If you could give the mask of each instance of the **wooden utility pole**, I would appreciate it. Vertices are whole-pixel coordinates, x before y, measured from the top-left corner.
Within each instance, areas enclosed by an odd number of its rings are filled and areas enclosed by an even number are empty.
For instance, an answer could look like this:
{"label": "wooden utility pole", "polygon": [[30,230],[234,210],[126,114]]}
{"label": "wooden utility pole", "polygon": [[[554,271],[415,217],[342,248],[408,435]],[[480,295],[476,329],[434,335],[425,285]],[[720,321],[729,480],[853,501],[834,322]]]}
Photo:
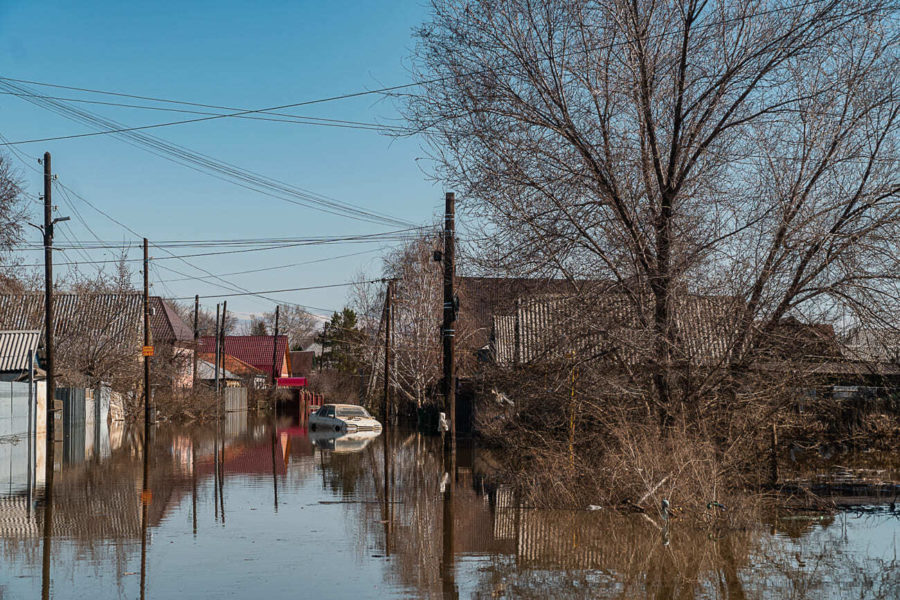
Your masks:
{"label": "wooden utility pole", "polygon": [[214,371],[215,389],[216,395],[218,395],[219,387],[219,366],[220,344],[220,305],[217,303],[216,310],[216,315],[214,347],[215,347],[214,356]]}
{"label": "wooden utility pole", "polygon": [[273,336],[273,344],[272,367],[271,385],[275,388],[277,380],[276,372],[277,354],[277,343],[279,331],[279,326],[280,306],[276,306]]}
{"label": "wooden utility pole", "polygon": [[221,370],[220,374],[222,379],[222,389],[226,388],[226,376],[225,372],[226,358],[226,349],[225,340],[226,336],[225,332],[225,328],[227,312],[227,301],[223,301],[222,310],[222,320],[220,332],[221,341],[220,344],[220,350]]}
{"label": "wooden utility pole", "polygon": [[384,380],[383,413],[386,427],[389,420],[389,412],[391,404],[391,349],[391,344],[393,297],[393,280],[389,280],[387,286],[385,301],[384,318],[385,331],[384,350]]}
{"label": "wooden utility pole", "polygon": [[45,269],[45,321],[44,325],[45,333],[46,373],[46,431],[48,440],[54,440],[55,431],[54,416],[55,382],[54,350],[53,283],[53,260],[52,253],[53,231],[54,222],[52,218],[52,182],[51,157],[49,152],[45,152],[43,159],[44,175],[44,224],[43,228]]}
{"label": "wooden utility pole", "polygon": [[457,309],[457,302],[455,294],[455,193],[449,192],[445,197],[444,246],[443,257],[444,277],[443,286],[444,298],[442,336],[443,346],[443,381],[445,401],[445,408],[450,424],[451,447],[455,447],[456,439],[455,355],[455,325]]}
{"label": "wooden utility pole", "polygon": [[144,360],[144,406],[145,436],[149,436],[150,418],[150,363],[151,355],[147,350],[151,345],[149,294],[149,263],[148,242],[147,238],[143,238],[143,305],[144,349],[142,353]]}
{"label": "wooden utility pole", "polygon": [[196,390],[198,379],[198,374],[197,370],[198,366],[199,342],[199,295],[195,295],[193,338],[194,343],[193,366],[193,379],[192,388]]}

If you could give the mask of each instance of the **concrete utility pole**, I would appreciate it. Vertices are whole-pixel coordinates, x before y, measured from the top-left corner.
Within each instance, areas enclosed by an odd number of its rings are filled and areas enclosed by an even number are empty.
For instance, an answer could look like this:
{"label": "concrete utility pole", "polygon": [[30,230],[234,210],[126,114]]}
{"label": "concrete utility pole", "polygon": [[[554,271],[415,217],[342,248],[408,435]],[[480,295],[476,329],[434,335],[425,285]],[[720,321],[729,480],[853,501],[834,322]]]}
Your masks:
{"label": "concrete utility pole", "polygon": [[277,351],[277,342],[279,331],[279,326],[280,306],[276,306],[273,336],[273,345],[272,368],[272,372],[271,383],[273,387],[276,387],[277,377],[276,373]]}
{"label": "concrete utility pole", "polygon": [[192,388],[196,389],[198,378],[198,374],[197,370],[198,366],[199,340],[199,295],[195,295],[194,323],[193,332],[194,349],[193,360],[193,375]]}
{"label": "concrete utility pole", "polygon": [[450,192],[445,195],[444,247],[443,256],[444,277],[443,286],[443,295],[444,299],[442,335],[443,347],[443,378],[445,405],[450,423],[450,432],[451,444],[455,449],[456,439],[455,351],[455,325],[458,303],[455,294],[455,194]]}
{"label": "concrete utility pole", "polygon": [[385,329],[384,352],[384,382],[383,413],[386,427],[389,420],[389,412],[391,404],[391,393],[392,389],[390,381],[391,377],[391,342],[392,324],[393,316],[392,312],[393,306],[393,280],[389,280],[387,286],[385,301],[384,318]]}
{"label": "concrete utility pole", "polygon": [[148,242],[147,238],[143,238],[143,305],[144,349],[142,353],[144,360],[144,382],[145,436],[149,436],[150,418],[150,363],[151,355],[147,350],[151,345],[149,291],[149,263]]}

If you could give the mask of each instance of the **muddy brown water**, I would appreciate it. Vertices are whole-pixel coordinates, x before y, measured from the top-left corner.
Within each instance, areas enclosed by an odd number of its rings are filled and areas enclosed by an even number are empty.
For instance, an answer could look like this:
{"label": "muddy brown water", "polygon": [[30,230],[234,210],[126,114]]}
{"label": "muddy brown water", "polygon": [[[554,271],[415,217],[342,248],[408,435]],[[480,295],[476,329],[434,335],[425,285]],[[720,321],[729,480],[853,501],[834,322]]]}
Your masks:
{"label": "muddy brown water", "polygon": [[220,423],[191,427],[155,425],[147,449],[146,492],[143,431],[115,427],[90,434],[64,431],[52,452],[55,466],[50,485],[45,477],[45,450],[0,452],[10,462],[0,467],[0,598],[388,598],[852,598],[900,598],[900,513],[888,504],[844,510],[832,516],[794,514],[720,536],[675,523],[661,529],[661,520],[609,511],[538,510],[520,507],[508,487],[488,485],[478,474],[483,457],[474,445],[461,442],[453,478],[438,439],[403,429],[380,435],[336,436],[307,430],[295,417],[255,418],[245,413],[230,413]]}

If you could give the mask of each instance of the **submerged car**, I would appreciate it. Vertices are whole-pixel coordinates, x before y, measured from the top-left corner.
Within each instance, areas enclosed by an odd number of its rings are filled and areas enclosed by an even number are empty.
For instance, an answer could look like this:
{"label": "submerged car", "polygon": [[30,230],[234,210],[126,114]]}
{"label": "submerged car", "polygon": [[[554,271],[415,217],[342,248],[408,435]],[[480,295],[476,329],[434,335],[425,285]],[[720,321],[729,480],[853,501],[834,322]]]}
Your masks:
{"label": "submerged car", "polygon": [[345,404],[325,404],[317,411],[309,416],[310,431],[326,431],[345,432],[368,431],[381,431],[382,424],[372,417],[362,406]]}

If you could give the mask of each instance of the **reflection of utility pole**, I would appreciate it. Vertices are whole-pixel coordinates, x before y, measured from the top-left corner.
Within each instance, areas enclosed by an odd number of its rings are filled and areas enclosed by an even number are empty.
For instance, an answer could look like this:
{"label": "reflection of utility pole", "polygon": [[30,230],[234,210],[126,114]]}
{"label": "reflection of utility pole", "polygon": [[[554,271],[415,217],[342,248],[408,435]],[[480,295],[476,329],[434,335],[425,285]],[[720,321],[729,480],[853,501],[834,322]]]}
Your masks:
{"label": "reflection of utility pole", "polygon": [[147,540],[148,534],[149,505],[152,499],[152,494],[149,488],[149,454],[150,450],[149,427],[149,421],[147,421],[143,446],[143,487],[141,497],[142,506],[141,519],[141,557],[140,580],[140,596],[141,600],[145,599],[146,569]]}
{"label": "reflection of utility pole", "polygon": [[454,545],[454,486],[452,482],[447,487],[443,495],[442,514],[442,555],[439,568],[440,577],[442,584],[442,594],[444,598],[458,599],[459,593],[455,581],[455,569],[453,549]]}
{"label": "reflection of utility pole", "polygon": [[443,323],[442,330],[443,352],[443,381],[445,402],[444,406],[450,423],[450,432],[451,446],[455,452],[456,438],[456,408],[455,385],[455,323],[458,304],[455,295],[455,193],[449,192],[445,197],[444,249],[443,254]]}
{"label": "reflection of utility pole", "polygon": [[53,470],[55,443],[53,437],[47,436],[45,443],[45,481],[43,523],[42,562],[42,600],[48,600],[50,596],[51,579],[50,574],[52,539],[53,533],[53,506],[54,502],[53,493]]}

